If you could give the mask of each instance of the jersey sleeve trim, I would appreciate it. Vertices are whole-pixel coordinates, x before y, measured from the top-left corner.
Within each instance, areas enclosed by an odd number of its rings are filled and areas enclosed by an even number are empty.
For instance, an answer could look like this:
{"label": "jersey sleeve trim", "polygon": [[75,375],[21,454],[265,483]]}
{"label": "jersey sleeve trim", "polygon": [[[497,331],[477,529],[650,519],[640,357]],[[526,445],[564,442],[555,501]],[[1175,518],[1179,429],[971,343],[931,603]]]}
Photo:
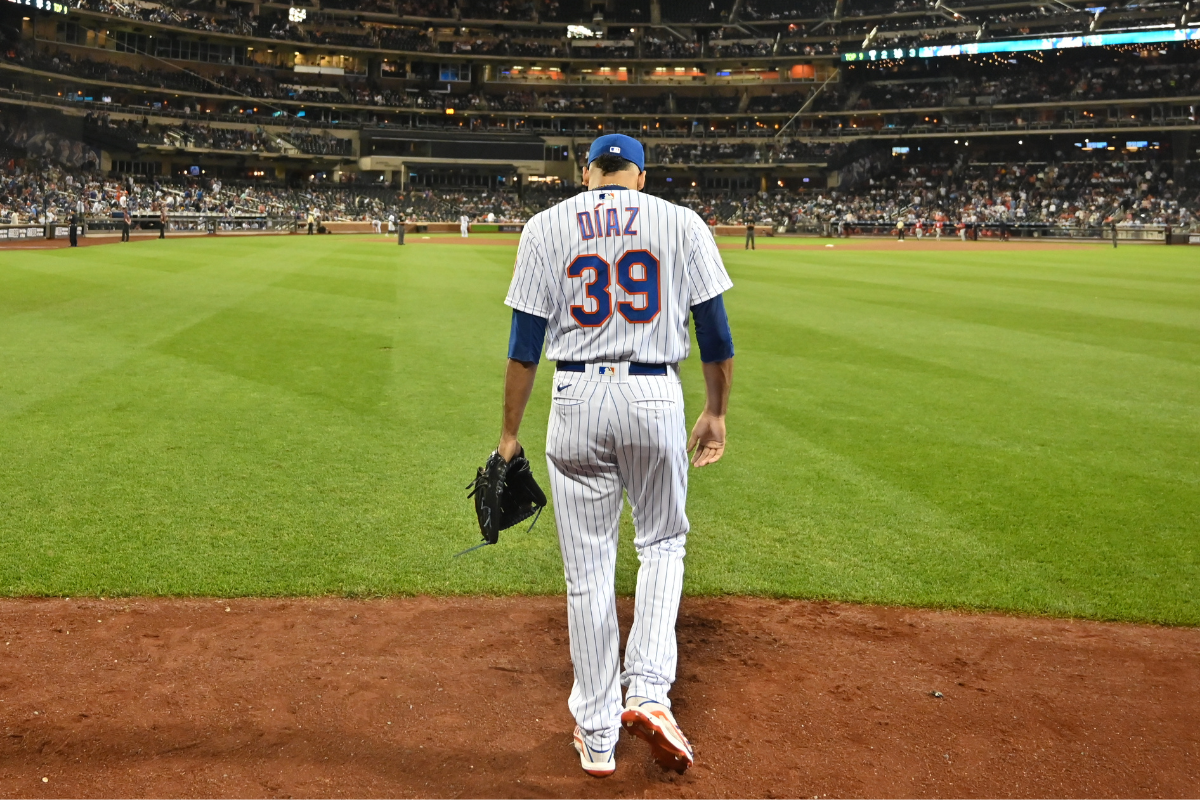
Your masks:
{"label": "jersey sleeve trim", "polygon": [[549,319],[549,312],[536,306],[536,304],[530,303],[518,298],[514,298],[510,296],[505,299],[505,305],[517,311]]}

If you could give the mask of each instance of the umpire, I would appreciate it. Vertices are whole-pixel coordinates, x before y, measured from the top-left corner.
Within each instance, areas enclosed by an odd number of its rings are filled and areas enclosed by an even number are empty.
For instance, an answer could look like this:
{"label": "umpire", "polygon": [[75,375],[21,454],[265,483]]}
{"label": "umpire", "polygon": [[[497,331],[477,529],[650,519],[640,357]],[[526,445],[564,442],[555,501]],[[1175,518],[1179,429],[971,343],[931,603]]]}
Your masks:
{"label": "umpire", "polygon": [[746,232],[745,245],[744,249],[756,249],[755,244],[755,223],[751,220],[746,221]]}

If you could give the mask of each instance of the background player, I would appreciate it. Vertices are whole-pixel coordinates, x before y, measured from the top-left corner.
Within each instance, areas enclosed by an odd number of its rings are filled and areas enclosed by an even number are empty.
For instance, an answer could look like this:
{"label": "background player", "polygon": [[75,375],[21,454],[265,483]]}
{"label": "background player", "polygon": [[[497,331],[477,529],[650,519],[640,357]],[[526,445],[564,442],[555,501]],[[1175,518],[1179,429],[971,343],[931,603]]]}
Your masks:
{"label": "background player", "polygon": [[[708,228],[695,212],[640,192],[645,180],[643,147],[630,137],[614,133],[593,142],[583,178],[590,189],[534,216],[523,230],[507,304],[513,308],[500,454],[509,461],[520,449],[517,432],[532,389],[543,342],[549,359],[556,361],[546,455],[568,593],[569,630],[574,682],[568,704],[577,724],[573,742],[586,772],[600,777],[615,771],[614,751],[621,726],[649,741],[658,763],[682,772],[692,763],[692,749],[672,717],[668,694],[677,672],[675,626],[682,585],[684,548],[689,526],[685,511],[688,453],[695,447],[694,467],[718,461],[725,446],[725,417],[732,374],[733,345],[721,294],[732,286]],[[627,641],[624,672],[620,673],[614,575],[622,491],[629,493],[639,560],[634,622]],[[689,310],[695,321],[707,391],[707,402],[687,440],[678,366],[691,349],[687,328]],[[623,711],[621,685],[628,688]]]}

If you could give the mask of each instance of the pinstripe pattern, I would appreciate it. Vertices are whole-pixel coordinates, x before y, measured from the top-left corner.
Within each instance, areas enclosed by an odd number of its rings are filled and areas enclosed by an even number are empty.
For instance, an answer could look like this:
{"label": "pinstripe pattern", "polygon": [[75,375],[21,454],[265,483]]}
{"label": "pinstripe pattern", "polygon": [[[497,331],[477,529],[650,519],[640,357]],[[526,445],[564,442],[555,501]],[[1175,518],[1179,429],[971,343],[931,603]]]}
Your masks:
{"label": "pinstripe pattern", "polygon": [[[557,372],[547,439],[547,462],[568,591],[569,628],[575,683],[567,704],[591,747],[606,750],[616,742],[622,705],[621,684],[632,693],[669,705],[668,693],[676,673],[675,623],[682,584],[686,535],[689,529],[685,508],[687,479],[686,436],[682,391],[675,369],[666,376],[626,376],[627,365],[617,364],[614,377],[601,376],[592,364],[586,373]],[[635,603],[635,619],[627,642],[624,675],[619,673],[614,577],[619,518],[624,492],[628,493],[636,530],[634,543],[640,562]]]}
{"label": "pinstripe pattern", "polygon": [[[546,357],[553,360],[592,361],[603,359],[649,363],[676,363],[687,358],[690,347],[687,325],[690,307],[727,291],[732,285],[707,225],[693,211],[641,192],[611,189],[586,191],[532,217],[523,229],[513,277],[505,304],[549,320]],[[662,312],[650,323],[631,323],[615,313],[601,328],[582,328],[567,311],[574,304],[593,311],[596,302],[586,296],[586,280],[567,277],[567,266],[580,255],[597,254],[615,269],[620,256],[631,250],[647,250],[659,260]],[[627,295],[616,283],[614,274],[611,290],[614,313],[619,302],[645,303],[644,297]],[[617,214],[621,233],[603,236],[609,211]],[[595,235],[589,239],[581,238],[579,214],[591,219]],[[597,211],[601,224],[597,231],[595,222]]]}
{"label": "pinstripe pattern", "polygon": [[[622,707],[622,690],[668,705],[677,662],[675,627],[683,578],[683,562],[689,525],[685,510],[688,468],[683,398],[676,364],[688,356],[690,345],[687,327],[691,307],[722,293],[732,286],[709,230],[694,212],[637,191],[589,190],[533,217],[523,230],[506,304],[548,320],[546,356],[551,360],[586,362],[585,372],[555,372],[546,454],[568,593],[569,634],[575,681],[567,703],[589,748],[607,751],[617,743]],[[632,508],[639,561],[634,622],[627,641],[624,672],[620,668],[614,578],[620,510],[626,494]],[[660,311],[648,323],[629,320],[648,317],[648,295],[626,294],[617,281],[617,264],[626,252],[645,249],[658,260]],[[597,255],[610,265],[610,285],[587,288],[601,265],[571,279],[567,269],[576,258]],[[609,290],[613,314],[594,327],[581,325],[599,316],[595,291]],[[630,362],[672,365],[665,376],[627,375]],[[628,268],[634,282],[650,276],[641,265]],[[569,310],[581,306],[579,320]],[[620,303],[633,303],[621,314]]]}

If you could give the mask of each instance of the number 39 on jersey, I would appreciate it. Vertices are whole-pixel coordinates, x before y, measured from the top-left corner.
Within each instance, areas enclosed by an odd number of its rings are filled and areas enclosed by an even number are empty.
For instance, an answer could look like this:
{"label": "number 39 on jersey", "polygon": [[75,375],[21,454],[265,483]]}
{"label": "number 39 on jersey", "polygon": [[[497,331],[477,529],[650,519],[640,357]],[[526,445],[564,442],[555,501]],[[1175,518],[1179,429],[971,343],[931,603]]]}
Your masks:
{"label": "number 39 on jersey", "polygon": [[515,309],[548,319],[546,358],[557,361],[628,361],[651,364],[674,364],[687,357],[690,346],[688,324],[691,307],[725,291],[732,285],[708,228],[694,212],[638,191],[601,187],[581,193],[531,218],[523,231],[506,303]]}
{"label": "number 39 on jersey", "polygon": [[[654,320],[661,308],[660,265],[658,259],[647,250],[629,250],[616,261],[615,282],[629,299],[616,302],[616,310],[628,323],[645,324]],[[581,326],[591,328],[603,326],[612,316],[614,309],[612,292],[613,270],[609,263],[598,255],[590,254],[576,257],[567,268],[568,277],[585,281],[586,301],[582,304],[570,306],[570,314]]]}

